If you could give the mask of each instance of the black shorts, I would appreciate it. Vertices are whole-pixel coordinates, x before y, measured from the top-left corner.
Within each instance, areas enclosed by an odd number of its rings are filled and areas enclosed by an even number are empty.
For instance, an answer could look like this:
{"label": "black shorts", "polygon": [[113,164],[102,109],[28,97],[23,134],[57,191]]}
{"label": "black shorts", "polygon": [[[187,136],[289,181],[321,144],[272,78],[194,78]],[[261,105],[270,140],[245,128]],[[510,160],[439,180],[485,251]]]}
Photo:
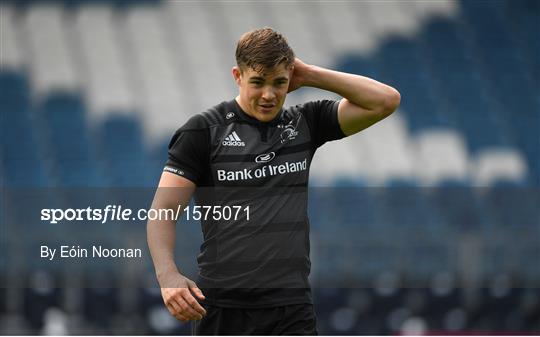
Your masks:
{"label": "black shorts", "polygon": [[317,335],[316,322],[316,316],[312,304],[298,304],[275,307],[255,309],[228,308],[203,305],[207,311],[207,315],[203,319],[191,322],[192,330],[192,335]]}

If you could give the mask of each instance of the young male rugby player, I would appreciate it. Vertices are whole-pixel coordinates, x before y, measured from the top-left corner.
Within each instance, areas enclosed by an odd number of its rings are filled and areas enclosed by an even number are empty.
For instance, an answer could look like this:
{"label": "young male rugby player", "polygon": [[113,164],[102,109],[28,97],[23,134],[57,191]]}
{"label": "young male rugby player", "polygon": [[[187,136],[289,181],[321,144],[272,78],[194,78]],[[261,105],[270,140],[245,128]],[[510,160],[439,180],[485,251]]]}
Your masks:
{"label": "young male rugby player", "polygon": [[[335,71],[304,63],[297,58],[282,35],[270,28],[263,28],[243,34],[237,45],[236,54],[237,65],[231,71],[239,90],[238,96],[194,116],[174,134],[169,146],[169,158],[161,178],[152,208],[176,209],[178,205],[186,205],[193,194],[198,205],[213,207],[211,216],[201,220],[204,241],[198,258],[199,272],[197,284],[183,275],[174,262],[175,220],[148,221],[148,242],[164,302],[171,314],[181,321],[192,321],[192,333],[205,335],[222,334],[317,334],[316,321],[308,277],[310,270],[309,247],[309,225],[307,217],[307,189],[310,163],[317,148],[326,142],[355,134],[390,115],[400,104],[400,94],[394,88],[366,77]],[[284,109],[283,106],[287,93],[304,86],[309,86],[333,92],[344,98],[337,101],[323,99]],[[243,211],[225,215],[224,209],[235,207]]]}

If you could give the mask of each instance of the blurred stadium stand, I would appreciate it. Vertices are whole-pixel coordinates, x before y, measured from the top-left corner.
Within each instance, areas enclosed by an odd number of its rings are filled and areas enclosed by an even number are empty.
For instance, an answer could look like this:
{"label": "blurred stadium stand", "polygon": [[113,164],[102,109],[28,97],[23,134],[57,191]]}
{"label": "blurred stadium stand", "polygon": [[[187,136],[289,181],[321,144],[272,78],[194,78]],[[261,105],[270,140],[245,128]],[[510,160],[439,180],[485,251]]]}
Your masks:
{"label": "blurred stadium stand", "polygon": [[[0,174],[3,191],[27,188],[77,188],[86,187],[155,188],[166,158],[166,147],[173,132],[194,114],[235,95],[236,90],[230,74],[236,40],[246,30],[270,25],[286,35],[298,56],[310,63],[369,76],[394,86],[403,94],[400,110],[386,120],[356,136],[321,147],[313,164],[310,204],[314,292],[321,334],[472,333],[538,333],[540,329],[540,6],[539,0],[331,2],[198,2],[105,0],[101,1],[3,1],[0,5],[1,30],[0,85],[1,125]],[[8,267],[7,260],[23,262],[26,256],[13,256],[12,251],[28,251],[22,237],[38,238],[51,228],[31,220],[8,234],[6,223],[19,220],[26,211],[5,192],[1,197],[0,278],[6,287],[0,289],[0,334],[189,334],[189,326],[176,321],[165,311],[150,268],[148,280],[116,266],[88,275],[64,275],[36,268],[30,273]],[[178,249],[179,264],[193,271],[200,236],[197,222],[189,222]],[[110,229],[108,240],[144,240],[144,226]],[[287,105],[333,96],[306,87],[289,95]],[[55,189],[53,199],[60,204],[70,198],[65,190]],[[54,235],[59,242],[72,234],[59,229]],[[85,234],[101,240],[99,231],[88,230]]]}

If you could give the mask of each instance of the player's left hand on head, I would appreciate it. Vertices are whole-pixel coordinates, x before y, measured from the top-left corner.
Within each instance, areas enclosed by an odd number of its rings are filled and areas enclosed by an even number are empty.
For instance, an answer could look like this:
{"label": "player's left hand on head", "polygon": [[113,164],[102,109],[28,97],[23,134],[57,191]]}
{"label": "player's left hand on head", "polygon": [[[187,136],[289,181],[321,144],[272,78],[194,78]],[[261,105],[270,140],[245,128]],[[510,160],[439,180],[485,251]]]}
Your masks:
{"label": "player's left hand on head", "polygon": [[305,85],[305,74],[307,73],[308,69],[308,65],[302,61],[298,58],[295,58],[295,62],[294,62],[292,74],[289,81],[288,93],[293,91]]}

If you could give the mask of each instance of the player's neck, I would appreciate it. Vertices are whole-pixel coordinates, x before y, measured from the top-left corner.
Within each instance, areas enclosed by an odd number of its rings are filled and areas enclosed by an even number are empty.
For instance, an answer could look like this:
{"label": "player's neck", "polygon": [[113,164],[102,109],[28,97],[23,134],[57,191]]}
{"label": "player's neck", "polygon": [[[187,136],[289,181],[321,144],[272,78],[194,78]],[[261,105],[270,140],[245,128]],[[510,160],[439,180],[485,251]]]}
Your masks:
{"label": "player's neck", "polygon": [[235,99],[237,103],[245,114],[253,118],[255,118],[255,117],[249,110],[249,105],[243,103],[240,97],[240,95],[237,95]]}

